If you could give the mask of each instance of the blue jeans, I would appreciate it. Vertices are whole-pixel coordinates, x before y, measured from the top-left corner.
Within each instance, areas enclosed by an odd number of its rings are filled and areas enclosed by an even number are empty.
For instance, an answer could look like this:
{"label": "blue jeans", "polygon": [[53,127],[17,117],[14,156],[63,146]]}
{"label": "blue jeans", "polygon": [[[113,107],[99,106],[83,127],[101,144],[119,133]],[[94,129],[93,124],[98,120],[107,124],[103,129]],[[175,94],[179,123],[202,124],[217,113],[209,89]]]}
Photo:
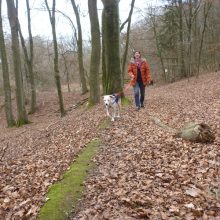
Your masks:
{"label": "blue jeans", "polygon": [[134,87],[133,85],[134,96],[136,107],[138,107],[143,106],[145,94],[145,85],[144,87],[143,83],[138,83],[138,81],[135,85]]}

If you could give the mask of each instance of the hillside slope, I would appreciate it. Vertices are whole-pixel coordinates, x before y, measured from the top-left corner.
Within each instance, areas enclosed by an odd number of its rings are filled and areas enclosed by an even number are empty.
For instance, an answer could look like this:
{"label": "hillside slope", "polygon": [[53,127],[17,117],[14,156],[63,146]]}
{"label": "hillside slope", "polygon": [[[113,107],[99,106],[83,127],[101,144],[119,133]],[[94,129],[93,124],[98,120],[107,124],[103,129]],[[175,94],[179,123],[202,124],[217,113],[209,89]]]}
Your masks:
{"label": "hillside slope", "polygon": [[[147,100],[146,107],[137,112],[133,111],[135,107],[131,106],[123,112],[122,119],[116,122],[102,134],[105,141],[105,146],[95,160],[98,166],[96,173],[90,177],[86,184],[87,188],[84,198],[79,206],[77,214],[73,214],[70,219],[165,219],[219,219],[220,215],[220,131],[219,119],[220,101],[220,73],[215,73],[202,76],[197,80],[195,79],[185,80],[172,84],[156,88],[149,88],[147,92]],[[211,126],[216,135],[216,141],[212,144],[191,143],[180,139],[175,139],[170,134],[153,123],[149,118],[148,114],[156,116],[174,128],[179,128],[188,122],[204,122]]]}
{"label": "hillside slope", "polygon": [[[46,199],[45,195],[50,185],[60,179],[69,166],[73,162],[80,151],[89,141],[98,136],[102,138],[104,146],[94,160],[97,164],[97,168],[85,184],[86,188],[85,195],[78,208],[78,212],[69,218],[74,219],[121,219],[135,219],[140,218],[149,219],[171,219],[176,217],[192,219],[209,219],[213,216],[220,216],[220,203],[218,199],[220,187],[220,140],[219,136],[220,74],[215,73],[201,76],[198,80],[191,79],[164,86],[147,88],[146,97],[146,108],[134,112],[134,106],[124,107],[121,119],[116,121],[103,131],[99,129],[100,124],[106,120],[106,112],[102,103],[89,110],[82,108],[70,111],[66,117],[60,119],[55,94],[46,95],[42,93],[39,111],[30,118],[33,123],[19,128],[7,129],[1,124],[0,143],[0,215],[2,219],[34,219],[38,212],[40,207]],[[182,127],[186,122],[204,122],[210,125],[215,132],[217,138],[213,144],[194,144],[178,139],[174,139],[170,134],[153,123],[149,118],[148,114],[156,116],[174,128]],[[80,97],[72,94],[64,94],[66,105],[69,109]],[[3,119],[3,111],[0,115]]]}

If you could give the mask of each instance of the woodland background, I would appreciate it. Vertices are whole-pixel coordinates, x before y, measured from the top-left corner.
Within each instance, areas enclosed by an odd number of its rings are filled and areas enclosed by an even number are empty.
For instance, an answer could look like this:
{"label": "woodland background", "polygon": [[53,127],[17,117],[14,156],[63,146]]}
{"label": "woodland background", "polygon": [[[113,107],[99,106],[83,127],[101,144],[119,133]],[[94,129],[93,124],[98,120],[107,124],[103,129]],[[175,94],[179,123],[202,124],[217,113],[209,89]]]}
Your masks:
{"label": "woodland background", "polygon": [[[94,175],[85,182],[86,190],[77,216],[74,212],[70,219],[84,219],[88,217],[99,219],[114,219],[119,217],[131,219],[143,218],[152,219],[219,219],[220,213],[219,205],[220,191],[219,151],[220,143],[219,125],[220,113],[219,91],[220,71],[220,0],[162,0],[161,6],[150,6],[146,3],[140,9],[135,6],[136,0],[129,1],[130,9],[126,20],[120,20],[119,0],[102,0],[103,5],[102,16],[98,17],[97,0],[87,0],[91,27],[91,35],[89,39],[82,30],[81,19],[83,15],[77,1],[64,1],[72,10],[75,20],[67,19],[72,25],[72,37],[57,37],[56,23],[58,13],[66,16],[65,12],[58,12],[56,8],[56,0],[42,0],[42,8],[49,16],[51,36],[50,40],[41,36],[32,36],[32,1],[26,0],[28,27],[28,37],[24,37],[22,32],[23,28],[19,21],[19,1],[8,0],[0,1],[0,166],[0,219],[36,219],[42,205],[48,200],[46,196],[49,186],[62,179],[63,175],[90,141],[100,137],[103,143],[94,161],[98,164]],[[125,70],[134,50],[139,50],[149,63],[155,86],[146,88],[146,107],[135,113],[132,105],[124,107],[121,119],[106,127],[106,113],[100,98],[102,94],[109,94],[123,89],[129,80]],[[194,143],[175,137],[152,122],[150,116],[158,117],[166,124],[178,130],[188,122],[207,123],[212,129],[216,137],[212,143]],[[134,10],[138,11],[139,20],[131,23]],[[124,92],[125,96],[132,100],[131,89]],[[7,15],[2,14],[6,9]]]}
{"label": "woodland background", "polygon": [[[220,21],[219,17],[220,11],[220,2],[217,0],[174,0],[163,1],[162,6],[154,6],[144,5],[140,9],[136,8],[139,12],[139,18],[131,27],[131,21],[133,10],[135,7],[135,0],[131,1],[131,8],[126,21],[120,21],[119,44],[121,69],[112,74],[121,79],[121,83],[127,77],[126,70],[127,63],[132,55],[133,50],[140,50],[142,55],[149,61],[153,78],[156,83],[167,82],[173,82],[180,79],[199,75],[200,73],[218,71],[220,68],[220,44],[219,39]],[[16,25],[19,33],[17,37],[19,58],[19,64],[13,64],[13,55],[15,52],[11,50],[13,34],[4,31],[4,23],[9,18],[1,16],[2,30],[1,43],[5,48],[5,55],[1,56],[0,95],[4,94],[3,84],[6,90],[11,90],[11,97],[15,97],[16,83],[16,76],[20,75],[21,80],[17,87],[22,88],[23,92],[18,95],[20,89],[17,88],[17,93],[16,97],[24,98],[25,102],[29,102],[31,106],[30,112],[34,112],[36,108],[37,93],[43,90],[57,88],[60,104],[62,110],[62,95],[61,86],[64,90],[71,91],[80,91],[83,93],[87,92],[89,87],[96,87],[91,85],[90,76],[91,67],[90,62],[92,49],[91,46],[94,42],[84,38],[80,21],[80,9],[75,1],[67,1],[66,4],[73,8],[73,12],[76,17],[76,22],[68,18],[73,28],[72,38],[68,38],[64,36],[58,38],[56,35],[56,14],[58,13],[68,17],[64,12],[56,11],[56,1],[51,2],[43,1],[41,10],[49,11],[48,19],[50,19],[53,29],[53,40],[46,39],[42,36],[32,36],[31,29],[31,10],[29,1],[26,1],[27,5],[27,13],[29,37],[25,39],[22,34],[22,24],[19,25],[19,17]],[[99,75],[100,82],[95,80],[96,84],[102,85],[104,93],[110,92],[105,89],[106,80],[108,80],[103,71],[103,61],[102,68],[99,66],[97,71]],[[95,18],[90,16],[92,27],[99,27],[98,23],[94,24]],[[14,13],[16,22],[16,5],[11,6],[15,8],[10,13]],[[9,92],[6,91],[7,96],[6,101],[10,99]],[[101,25],[100,29],[104,27],[102,19]],[[15,65],[20,66],[12,70]],[[19,70],[20,74],[16,73],[16,69]],[[10,104],[5,106],[10,109]],[[23,104],[19,107],[24,109]],[[95,14],[90,10],[91,15]],[[5,80],[2,74],[5,73]],[[3,65],[7,64],[7,68]],[[104,30],[97,30],[101,32]]]}

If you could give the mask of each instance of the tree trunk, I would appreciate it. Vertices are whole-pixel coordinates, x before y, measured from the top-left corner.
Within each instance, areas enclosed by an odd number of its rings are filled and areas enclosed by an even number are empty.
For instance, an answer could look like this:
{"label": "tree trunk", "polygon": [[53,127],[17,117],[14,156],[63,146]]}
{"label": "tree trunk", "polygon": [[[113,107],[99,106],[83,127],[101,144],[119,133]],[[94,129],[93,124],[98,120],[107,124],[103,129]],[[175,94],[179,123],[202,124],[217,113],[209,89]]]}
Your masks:
{"label": "tree trunk", "polygon": [[162,72],[163,76],[162,74],[164,80],[167,81],[167,78],[165,70],[164,61],[162,54],[162,49],[160,45],[159,38],[157,31],[156,17],[155,12],[152,12],[151,17],[151,19],[150,17],[153,27],[153,31],[156,43],[156,46],[159,57],[161,64]]}
{"label": "tree trunk", "polygon": [[205,33],[207,24],[207,18],[212,5],[212,1],[208,1],[210,2],[205,2],[204,7],[204,23],[202,32],[201,36],[201,40],[199,48],[198,64],[197,73],[196,75],[198,78],[200,71],[201,58],[203,45],[204,37]]}
{"label": "tree trunk", "polygon": [[64,69],[64,74],[66,74],[66,79],[68,90],[68,92],[71,92],[70,85],[69,73],[67,65],[67,62],[65,57],[65,53],[64,52],[61,56],[63,57],[64,65],[65,71]]}
{"label": "tree trunk", "polygon": [[18,117],[17,121],[17,125],[19,126],[23,124],[27,124],[28,120],[25,108],[25,101],[23,85],[22,77],[21,64],[21,60],[19,44],[19,39],[18,34],[19,24],[17,15],[17,11],[15,7],[14,2],[13,0],[7,0],[8,14],[9,21],[11,30],[12,44],[13,60],[15,77],[16,91],[17,111]]}
{"label": "tree trunk", "polygon": [[187,76],[190,77],[191,75],[191,61],[192,55],[191,57],[192,53],[192,15],[193,17],[192,9],[193,5],[192,7],[192,0],[189,0],[189,14],[188,29],[188,65]]}
{"label": "tree trunk", "polygon": [[33,67],[34,52],[33,49],[33,40],[31,28],[31,18],[30,13],[29,0],[26,0],[27,11],[28,19],[28,25],[29,39],[30,55],[28,64],[28,68],[30,77],[31,91],[31,108],[30,113],[34,113],[36,110],[36,89],[34,76]]}
{"label": "tree trunk", "polygon": [[105,80],[107,80],[103,83],[104,87],[103,89],[105,94],[110,94],[123,91],[122,90],[122,76],[120,64],[120,55],[119,44],[120,46],[119,37],[119,10],[118,6],[119,2],[118,0],[102,0],[104,7],[103,12],[102,23],[104,30],[103,35],[102,33],[103,38],[104,48],[104,53],[105,67],[106,75]]}
{"label": "tree trunk", "polygon": [[90,105],[94,105],[100,101],[100,86],[99,77],[100,57],[100,52],[101,48],[100,37],[100,33],[98,17],[97,8],[97,0],[88,0],[88,4],[89,12],[91,27],[91,33],[92,49],[91,53],[90,72],[89,78],[90,90],[90,96],[89,101]]}
{"label": "tree trunk", "polygon": [[[104,39],[103,35],[104,37],[106,31],[105,28],[105,27],[106,26],[102,25],[102,55],[101,53],[102,57],[102,85],[103,91],[104,93],[104,88],[108,87],[107,86],[107,74],[106,69],[105,54],[105,48]],[[102,13],[102,22],[104,19],[104,10]]]}
{"label": "tree trunk", "polygon": [[30,112],[31,114],[35,112],[36,110],[36,94],[34,78],[33,71],[33,59],[32,62],[30,57],[29,59],[27,48],[25,44],[25,40],[22,33],[21,28],[19,23],[19,32],[21,43],[22,46],[25,59],[25,68],[26,76],[28,84],[30,84],[31,88],[31,108]]}
{"label": "tree trunk", "polygon": [[52,12],[50,11],[47,0],[45,0],[45,3],[49,14],[52,30],[53,41],[54,51],[54,71],[55,81],[57,89],[59,101],[61,116],[62,118],[65,114],[65,113],[63,101],[61,85],[59,72],[58,59],[58,52],[57,39],[56,35],[55,18],[55,8],[56,2],[57,1],[53,0]]}
{"label": "tree trunk", "polygon": [[73,8],[76,18],[77,25],[78,31],[78,40],[77,38],[78,53],[79,69],[80,79],[82,87],[82,94],[84,94],[88,92],[88,90],[86,84],[86,80],[84,71],[83,58],[83,46],[81,25],[79,13],[77,7],[75,3],[75,0],[71,0]]}
{"label": "tree trunk", "polygon": [[[122,68],[123,80],[124,82],[125,71],[126,73],[125,68],[125,67],[127,59],[128,48],[130,35],[130,34],[131,18],[133,13],[134,3],[135,5],[135,0],[132,0],[131,5],[131,6],[128,18],[127,19],[128,24],[127,28],[126,37],[126,43],[124,53],[122,59]],[[121,27],[120,30],[122,30]]]}
{"label": "tree trunk", "polygon": [[179,6],[179,34],[180,52],[179,50],[180,54],[180,64],[181,66],[180,71],[181,77],[186,77],[185,65],[184,56],[184,39],[183,34],[184,36],[183,32],[184,34],[183,25],[183,5],[182,0],[178,0]]}
{"label": "tree trunk", "polygon": [[3,28],[2,23],[2,16],[1,12],[2,0],[0,0],[0,46],[1,62],[0,64],[2,64],[3,80],[4,89],[5,105],[5,109],[7,124],[10,128],[11,127],[15,125],[15,122],[12,110],[11,94],[11,90],[10,83],[9,74],[8,63],[7,58],[5,45]]}

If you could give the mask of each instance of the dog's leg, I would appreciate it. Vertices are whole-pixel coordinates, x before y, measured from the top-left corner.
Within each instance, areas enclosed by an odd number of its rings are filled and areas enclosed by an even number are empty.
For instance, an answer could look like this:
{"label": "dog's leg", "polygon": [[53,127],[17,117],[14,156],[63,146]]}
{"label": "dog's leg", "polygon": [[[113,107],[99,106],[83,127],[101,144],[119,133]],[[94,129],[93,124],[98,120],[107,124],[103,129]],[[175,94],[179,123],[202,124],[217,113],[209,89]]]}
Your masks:
{"label": "dog's leg", "polygon": [[106,112],[108,117],[110,117],[109,111],[107,105],[106,107]]}
{"label": "dog's leg", "polygon": [[112,121],[114,121],[116,117],[116,109],[114,105],[113,110],[113,114],[111,120]]}
{"label": "dog's leg", "polygon": [[121,105],[120,101],[117,105],[117,116],[115,117],[120,118]]}

